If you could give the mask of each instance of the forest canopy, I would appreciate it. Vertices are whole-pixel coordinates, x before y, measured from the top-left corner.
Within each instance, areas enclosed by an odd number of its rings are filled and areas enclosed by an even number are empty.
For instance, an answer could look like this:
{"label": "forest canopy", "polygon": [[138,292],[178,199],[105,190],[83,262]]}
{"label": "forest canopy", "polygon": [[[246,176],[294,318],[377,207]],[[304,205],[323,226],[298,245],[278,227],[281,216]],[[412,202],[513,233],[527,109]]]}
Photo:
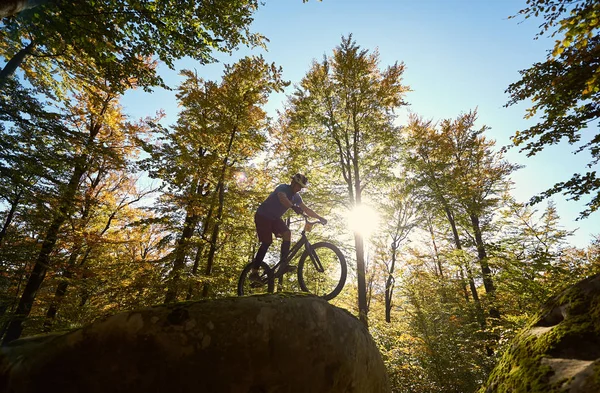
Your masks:
{"label": "forest canopy", "polygon": [[[166,303],[235,296],[239,273],[251,262],[259,246],[253,220],[257,207],[279,183],[289,183],[293,173],[305,173],[310,185],[300,194],[307,205],[327,218],[329,224],[313,228],[310,241],[335,243],[349,263],[345,288],[331,303],[348,310],[367,326],[382,352],[394,392],[477,392],[510,340],[549,297],[563,288],[600,271],[600,236],[583,247],[570,243],[574,231],[562,227],[558,206],[550,199],[544,207],[515,198],[513,176],[521,168],[490,134],[489,120],[477,107],[463,108],[453,115],[430,118],[409,109],[414,85],[408,83],[409,64],[400,53],[383,53],[349,33],[342,35],[332,50],[315,54],[300,77],[288,81],[285,68],[270,59],[268,39],[254,30],[253,21],[265,4],[252,0],[218,1],[53,1],[34,3],[2,17],[0,24],[0,335],[3,345],[29,335],[73,329],[117,312]],[[537,123],[512,135],[512,144],[531,157],[564,139],[592,157],[584,169],[533,198],[534,203],[561,193],[572,199],[591,198],[580,216],[597,216],[600,186],[596,171],[600,152],[597,124],[600,113],[599,34],[600,6],[596,1],[526,0],[514,18],[542,18],[540,37],[550,34],[557,39],[545,59],[520,72],[521,79],[506,87],[510,105],[530,104],[524,115]],[[178,112],[133,114],[126,102],[127,95],[144,89],[148,101],[158,89],[173,90]],[[302,291],[295,276],[290,274],[275,288],[279,291]],[[303,224],[290,209],[284,216],[296,238]],[[217,77],[204,76],[205,66],[225,57]],[[271,264],[279,258],[278,239],[265,260]],[[167,87],[167,70],[178,72],[177,84]],[[187,59],[191,67],[178,69],[179,59]],[[276,99],[280,110],[271,109]]]}

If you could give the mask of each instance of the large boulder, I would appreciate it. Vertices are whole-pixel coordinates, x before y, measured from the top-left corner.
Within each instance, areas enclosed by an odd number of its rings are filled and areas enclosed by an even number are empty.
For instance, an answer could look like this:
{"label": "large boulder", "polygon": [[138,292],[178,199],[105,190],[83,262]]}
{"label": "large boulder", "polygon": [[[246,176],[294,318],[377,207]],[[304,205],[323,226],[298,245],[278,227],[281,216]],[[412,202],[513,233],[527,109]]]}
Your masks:
{"label": "large boulder", "polygon": [[16,393],[45,392],[125,392],[129,393],[142,392],[270,393],[319,392],[390,392],[384,366],[379,352],[365,327],[349,313],[313,296],[282,294],[220,299],[161,306],[115,315],[69,333],[34,337],[18,340],[2,348],[0,375],[0,391]]}
{"label": "large boulder", "polygon": [[504,355],[488,380],[487,386],[481,389],[479,393],[518,393],[523,392],[534,393],[543,392],[596,393],[600,392],[600,275],[595,275],[566,290],[547,303],[538,317],[515,339],[510,348]]}

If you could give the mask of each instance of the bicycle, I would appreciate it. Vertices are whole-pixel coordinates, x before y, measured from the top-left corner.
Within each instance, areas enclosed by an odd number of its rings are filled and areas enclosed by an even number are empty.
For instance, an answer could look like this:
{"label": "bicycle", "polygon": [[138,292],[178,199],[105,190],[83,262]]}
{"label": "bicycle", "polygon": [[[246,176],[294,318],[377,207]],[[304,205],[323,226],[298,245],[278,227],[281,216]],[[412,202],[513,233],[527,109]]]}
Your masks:
{"label": "bicycle", "polygon": [[[297,265],[297,279],[302,290],[319,296],[326,300],[331,300],[340,293],[344,286],[347,275],[347,267],[345,258],[341,251],[334,245],[328,242],[319,242],[315,244],[311,244],[306,235],[320,221],[312,222],[304,215],[305,224],[300,238],[291,248],[286,261],[286,267],[296,258],[303,246],[304,248]],[[279,273],[279,268],[283,265],[281,260],[275,266],[271,267],[266,262],[262,262],[259,268],[261,281],[257,283],[250,281],[249,277],[252,267],[252,262],[246,265],[241,274],[238,283],[238,296],[265,292],[272,293],[275,287],[275,278],[280,278],[284,275]]]}

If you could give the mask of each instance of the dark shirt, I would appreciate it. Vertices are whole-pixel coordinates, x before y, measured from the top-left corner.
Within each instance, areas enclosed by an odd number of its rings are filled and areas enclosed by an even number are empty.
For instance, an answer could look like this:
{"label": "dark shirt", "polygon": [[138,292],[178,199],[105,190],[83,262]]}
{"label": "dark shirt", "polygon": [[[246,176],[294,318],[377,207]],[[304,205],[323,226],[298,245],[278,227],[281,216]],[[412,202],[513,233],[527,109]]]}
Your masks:
{"label": "dark shirt", "polygon": [[297,193],[293,195],[291,185],[287,184],[280,184],[261,204],[256,213],[270,219],[278,219],[289,209],[281,203],[277,194],[282,191],[292,203],[294,205],[299,205],[303,202],[301,196]]}

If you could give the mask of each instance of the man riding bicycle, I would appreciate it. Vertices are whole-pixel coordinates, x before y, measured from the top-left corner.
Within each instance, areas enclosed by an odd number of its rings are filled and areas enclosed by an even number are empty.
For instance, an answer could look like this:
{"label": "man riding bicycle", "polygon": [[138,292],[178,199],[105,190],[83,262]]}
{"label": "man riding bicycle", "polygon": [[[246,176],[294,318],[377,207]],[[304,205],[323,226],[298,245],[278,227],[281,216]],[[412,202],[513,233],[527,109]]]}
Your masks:
{"label": "man riding bicycle", "polygon": [[261,203],[256,212],[254,218],[258,237],[261,244],[253,261],[253,266],[249,278],[252,282],[260,282],[259,268],[272,242],[272,234],[282,238],[280,259],[282,263],[277,275],[280,276],[289,271],[293,271],[296,267],[287,265],[286,259],[290,248],[291,238],[291,232],[281,217],[290,207],[298,214],[305,214],[310,217],[318,219],[321,223],[326,224],[327,220],[306,206],[298,192],[307,186],[308,180],[303,174],[297,173],[291,179],[291,184],[279,184],[272,193]]}

